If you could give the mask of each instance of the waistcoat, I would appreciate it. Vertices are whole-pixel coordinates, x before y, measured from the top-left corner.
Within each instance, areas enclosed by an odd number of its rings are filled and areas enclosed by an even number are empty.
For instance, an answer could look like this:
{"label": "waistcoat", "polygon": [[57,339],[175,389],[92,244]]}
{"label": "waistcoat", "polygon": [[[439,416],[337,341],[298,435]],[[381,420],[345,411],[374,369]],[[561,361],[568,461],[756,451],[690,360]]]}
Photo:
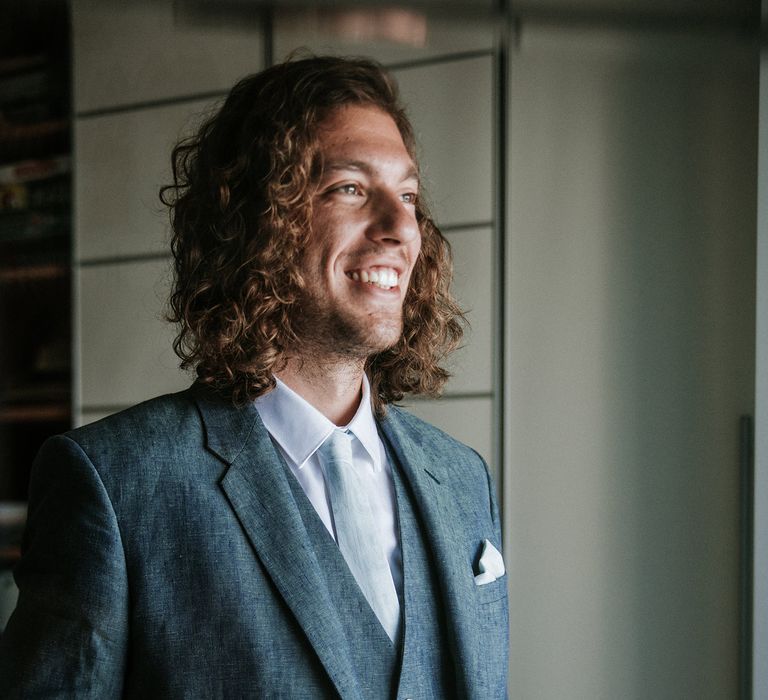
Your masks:
{"label": "waistcoat", "polygon": [[403,563],[403,593],[400,602],[404,618],[400,643],[397,649],[386,634],[357,584],[335,542],[323,524],[303,490],[286,466],[293,495],[306,529],[310,545],[316,553],[331,601],[338,611],[345,638],[340,641],[339,653],[346,654],[356,674],[361,695],[372,700],[391,698],[421,700],[444,700],[454,697],[454,675],[439,587],[424,530],[411,490],[393,454],[388,452],[395,488],[400,541]]}
{"label": "waistcoat", "polygon": [[421,519],[410,486],[390,449],[388,453],[395,485],[403,562],[403,595],[404,625],[403,644],[397,698],[411,698],[415,700],[446,700],[455,697],[455,677],[442,598],[426,530]]}

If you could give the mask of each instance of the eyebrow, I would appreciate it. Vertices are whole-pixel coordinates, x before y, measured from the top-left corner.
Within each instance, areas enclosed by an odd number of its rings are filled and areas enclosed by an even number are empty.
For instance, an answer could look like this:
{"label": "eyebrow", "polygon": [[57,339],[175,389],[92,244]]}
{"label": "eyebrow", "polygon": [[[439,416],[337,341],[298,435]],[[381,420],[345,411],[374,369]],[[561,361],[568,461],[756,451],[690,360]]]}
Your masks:
{"label": "eyebrow", "polygon": [[[335,160],[323,165],[322,172],[324,174],[335,171],[356,170],[362,172],[370,177],[375,176],[375,171],[368,162],[352,159],[345,159],[343,160]],[[411,165],[405,172],[400,182],[413,179],[419,182],[419,176],[415,165]]]}

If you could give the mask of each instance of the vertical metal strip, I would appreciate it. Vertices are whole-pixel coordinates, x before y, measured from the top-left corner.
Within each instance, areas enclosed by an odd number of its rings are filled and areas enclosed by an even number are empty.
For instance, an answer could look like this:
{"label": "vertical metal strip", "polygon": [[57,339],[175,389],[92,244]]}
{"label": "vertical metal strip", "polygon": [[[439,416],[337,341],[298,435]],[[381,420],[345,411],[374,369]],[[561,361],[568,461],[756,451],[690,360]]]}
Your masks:
{"label": "vertical metal strip", "polygon": [[273,65],[274,61],[274,16],[275,10],[272,6],[268,6],[262,11],[263,55],[263,67],[267,68]]}
{"label": "vertical metal strip", "polygon": [[752,700],[752,648],[753,552],[754,502],[754,429],[752,416],[742,415],[739,422],[740,504],[740,592],[739,609],[740,619],[739,642],[739,700]]}
{"label": "vertical metal strip", "polygon": [[493,317],[495,326],[493,356],[494,391],[493,396],[493,454],[496,467],[496,483],[502,522],[506,522],[506,500],[503,495],[505,491],[506,466],[505,462],[506,452],[505,428],[506,418],[506,374],[505,370],[506,354],[506,237],[507,220],[506,215],[507,177],[508,68],[510,33],[510,9],[508,0],[499,0],[496,28],[494,59],[494,142],[495,205],[494,220],[494,261],[493,278],[495,282],[494,298],[495,306]]}

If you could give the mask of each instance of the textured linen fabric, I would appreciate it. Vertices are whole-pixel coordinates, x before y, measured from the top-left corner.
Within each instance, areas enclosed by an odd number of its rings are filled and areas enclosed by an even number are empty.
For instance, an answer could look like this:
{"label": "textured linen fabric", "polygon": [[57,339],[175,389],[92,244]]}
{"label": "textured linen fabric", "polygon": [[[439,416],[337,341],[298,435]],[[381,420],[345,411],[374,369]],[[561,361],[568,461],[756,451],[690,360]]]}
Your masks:
{"label": "textured linen fabric", "polygon": [[393,644],[362,593],[337,545],[326,529],[303,491],[295,479],[289,479],[293,495],[307,532],[308,544],[324,564],[320,573],[325,582],[331,604],[337,612],[346,643],[345,650],[349,663],[353,667],[362,696],[371,699],[414,696],[395,694],[398,681],[398,667],[402,649]]}
{"label": "textured linen fabric", "polygon": [[454,676],[453,652],[445,614],[445,606],[438,575],[439,568],[435,564],[428,540],[428,531],[419,515],[415,498],[395,458],[391,457],[396,488],[399,521],[402,535],[404,569],[406,573],[404,584],[404,606],[405,614],[402,661],[398,681],[397,698],[417,698],[421,700],[449,700],[463,696]]}
{"label": "textured linen fabric", "polygon": [[395,644],[399,643],[400,615],[400,605],[387,559],[382,546],[369,499],[372,486],[370,479],[372,473],[353,463],[352,446],[357,440],[351,433],[335,428],[318,451],[322,462],[333,513],[336,536],[339,548],[364,595],[390,638]]}
{"label": "textured linen fabric", "polygon": [[[238,409],[209,390],[195,385],[191,390],[162,397],[45,442],[33,468],[28,524],[16,576],[20,600],[0,641],[0,698],[45,697],[70,698],[387,698],[390,686],[367,677],[360,665],[360,649],[352,651],[332,585],[325,572],[339,560],[327,557],[327,548],[315,548],[294,495],[295,483],[253,405]],[[483,587],[473,583],[482,542],[487,538],[501,551],[500,526],[489,476],[480,456],[443,433],[398,408],[391,408],[378,426],[410,489],[432,562],[442,604],[452,684],[458,697],[485,699],[505,696],[507,664],[507,576]],[[409,612],[406,602],[404,655],[397,673],[433,675],[408,645]]]}
{"label": "textured linen fabric", "polygon": [[[254,400],[255,405],[263,422],[328,531],[335,539],[336,535],[322,467],[317,452],[336,426],[302,397],[276,377],[276,389]],[[402,564],[395,512],[395,498],[391,470],[386,450],[379,436],[370,401],[370,387],[368,379],[364,375],[361,402],[352,420],[345,426],[339,426],[354,434],[357,439],[353,444],[353,459],[361,468],[370,470],[371,488],[369,492],[369,499],[378,528],[379,539],[385,551],[396,590],[402,596]]]}

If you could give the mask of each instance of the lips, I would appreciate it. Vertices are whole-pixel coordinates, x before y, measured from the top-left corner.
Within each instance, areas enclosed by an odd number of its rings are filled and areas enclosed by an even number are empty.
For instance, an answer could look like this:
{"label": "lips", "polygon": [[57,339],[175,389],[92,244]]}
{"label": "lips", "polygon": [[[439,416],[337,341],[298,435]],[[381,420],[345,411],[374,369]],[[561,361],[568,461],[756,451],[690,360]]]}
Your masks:
{"label": "lips", "polygon": [[346,275],[353,280],[361,283],[368,284],[387,290],[397,287],[399,282],[399,274],[394,268],[383,266],[376,266],[357,269],[346,272]]}

